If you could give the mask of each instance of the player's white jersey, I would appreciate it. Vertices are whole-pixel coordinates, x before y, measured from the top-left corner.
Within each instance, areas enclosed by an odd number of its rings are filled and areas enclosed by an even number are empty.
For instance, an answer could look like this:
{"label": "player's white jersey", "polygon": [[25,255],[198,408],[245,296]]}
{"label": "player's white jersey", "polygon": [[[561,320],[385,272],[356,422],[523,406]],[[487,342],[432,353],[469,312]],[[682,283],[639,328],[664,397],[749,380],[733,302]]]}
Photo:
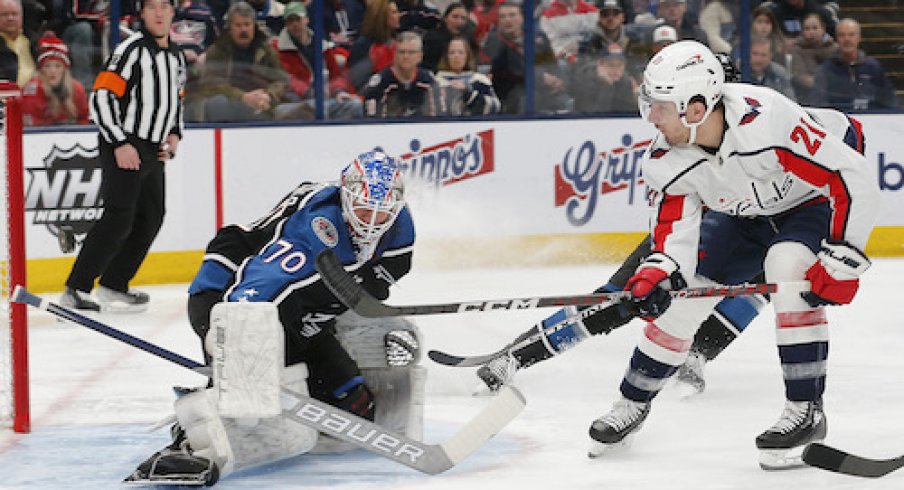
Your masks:
{"label": "player's white jersey", "polygon": [[[725,84],[723,92],[726,126],[723,142],[714,156],[695,145],[669,145],[660,134],[648,149],[643,164],[643,173],[651,191],[653,249],[667,254],[679,263],[683,271],[696,270],[700,220],[705,208],[737,216],[776,216],[812,202],[828,199],[834,213],[826,237],[836,240],[844,240],[862,249],[865,245],[878,213],[880,198],[874,172],[861,154],[853,148],[863,148],[859,126],[841,113],[833,110],[805,109],[771,89],[745,84]],[[845,144],[845,136],[851,139],[851,132],[858,141]]]}

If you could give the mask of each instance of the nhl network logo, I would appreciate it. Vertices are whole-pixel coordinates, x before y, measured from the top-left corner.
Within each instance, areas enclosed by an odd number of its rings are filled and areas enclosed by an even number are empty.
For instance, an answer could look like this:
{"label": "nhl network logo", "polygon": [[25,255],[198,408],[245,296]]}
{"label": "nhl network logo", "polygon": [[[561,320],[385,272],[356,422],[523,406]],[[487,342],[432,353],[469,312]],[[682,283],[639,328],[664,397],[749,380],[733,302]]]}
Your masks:
{"label": "nhl network logo", "polygon": [[97,161],[98,152],[97,148],[87,149],[76,143],[72,148],[62,149],[55,145],[43,160],[45,168],[26,168],[30,177],[27,187],[25,209],[33,212],[33,223],[46,225],[49,231],[55,236],[61,227],[67,227],[77,235],[85,234],[101,216],[103,212],[100,194],[102,172]]}

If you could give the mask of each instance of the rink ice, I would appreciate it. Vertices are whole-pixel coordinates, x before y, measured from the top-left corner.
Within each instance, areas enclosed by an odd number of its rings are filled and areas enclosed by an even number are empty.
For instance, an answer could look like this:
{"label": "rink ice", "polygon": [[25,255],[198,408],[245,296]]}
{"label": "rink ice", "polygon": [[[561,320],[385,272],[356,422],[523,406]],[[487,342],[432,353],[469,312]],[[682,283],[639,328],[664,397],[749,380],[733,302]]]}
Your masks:
{"label": "rink ice", "polygon": [[[306,456],[229,476],[214,488],[282,488],[491,489],[736,489],[904,489],[904,469],[874,481],[809,469],[767,473],[758,468],[753,438],[777,419],[783,404],[783,389],[774,338],[771,306],[707,371],[707,392],[686,400],[674,388],[667,388],[654,403],[651,414],[630,449],[590,461],[586,456],[589,423],[610,408],[640,330],[637,321],[604,337],[596,337],[564,355],[520,373],[515,381],[529,402],[524,412],[492,441],[448,473],[431,477],[359,450],[346,455]],[[0,488],[77,489],[123,488],[120,482],[140,461],[168,442],[167,431],[147,432],[151,425],[172,412],[172,385],[195,386],[203,381],[200,376],[85,328],[60,322],[46,313],[30,311],[30,362],[33,433],[24,436],[0,431]],[[885,458],[904,454],[904,390],[901,386],[904,344],[904,313],[899,278],[904,277],[904,259],[878,259],[865,277],[854,305],[829,309],[831,340],[826,408],[829,425],[829,444],[864,456]],[[400,282],[389,303],[406,304],[588,292],[606,280],[614,266],[445,271],[419,270],[416,262],[414,272]],[[500,347],[552,310],[525,311],[416,317],[428,348],[439,348],[455,354],[484,353]],[[141,315],[100,315],[99,320],[191,358],[200,359],[200,347],[185,317],[185,285],[146,287],[153,297],[149,312]],[[425,424],[427,442],[439,442],[448,437],[485,404],[487,398],[470,396],[477,383],[472,368],[448,368],[423,360],[429,370]]]}

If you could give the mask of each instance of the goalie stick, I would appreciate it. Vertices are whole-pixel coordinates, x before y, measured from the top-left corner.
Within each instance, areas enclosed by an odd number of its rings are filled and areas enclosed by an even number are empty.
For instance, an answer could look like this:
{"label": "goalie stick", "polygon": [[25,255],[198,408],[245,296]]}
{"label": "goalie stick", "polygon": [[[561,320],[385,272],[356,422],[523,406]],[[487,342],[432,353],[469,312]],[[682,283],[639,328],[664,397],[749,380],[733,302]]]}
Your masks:
{"label": "goalie stick", "polygon": [[495,358],[535,342],[542,335],[548,335],[569,324],[585,319],[610,305],[610,303],[599,303],[580,310],[577,314],[567,317],[562,320],[534,331],[529,335],[520,336],[510,343],[495,352],[483,355],[461,356],[451,354],[437,350],[428,351],[428,357],[436,363],[452,367],[473,367],[480,366]]}
{"label": "goalie stick", "polygon": [[[536,308],[570,306],[587,306],[605,302],[630,298],[630,292],[624,291],[575,295],[467,301],[463,302],[403,306],[393,306],[382,303],[367,292],[344,267],[331,249],[326,249],[319,253],[315,260],[316,267],[326,285],[340,301],[360,315],[366,317],[378,317],[439,314],[481,311],[515,310]],[[691,298],[724,296],[728,297],[755,294],[777,293],[779,284],[760,283],[729,286],[708,286],[668,291],[673,298]]]}
{"label": "goalie stick", "polygon": [[[283,411],[283,415],[293,421],[312,428],[378,455],[427,474],[438,474],[453,467],[475,451],[496,434],[520,413],[526,404],[523,395],[517,389],[506,387],[455,435],[439,444],[427,444],[383,427],[360,417],[304,395],[282,388],[281,392],[293,400],[293,407]],[[202,374],[209,374],[207,367],[193,360],[128,334],[42,298],[29,292],[21,286],[16,286],[11,301],[27,304],[121,341],[176,364]]]}
{"label": "goalie stick", "polygon": [[877,478],[883,476],[904,466],[904,455],[891,459],[874,459],[857,456],[841,450],[819,443],[811,443],[805,449],[802,456],[803,461],[808,465],[826,470],[849,475],[872,478]]}

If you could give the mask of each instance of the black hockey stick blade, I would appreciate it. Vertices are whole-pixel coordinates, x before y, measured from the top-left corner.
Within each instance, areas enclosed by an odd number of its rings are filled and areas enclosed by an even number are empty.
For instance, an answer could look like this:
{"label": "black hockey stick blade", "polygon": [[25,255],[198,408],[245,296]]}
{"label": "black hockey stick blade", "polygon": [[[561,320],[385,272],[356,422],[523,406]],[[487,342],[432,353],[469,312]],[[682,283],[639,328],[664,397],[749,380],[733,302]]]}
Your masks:
{"label": "black hockey stick blade", "polygon": [[874,459],[857,456],[835,448],[819,443],[812,443],[805,448],[802,458],[805,463],[811,466],[843,474],[871,478],[881,477],[904,466],[904,455],[891,459]]}
{"label": "black hockey stick blade", "polygon": [[[369,294],[344,268],[332,249],[324,249],[315,259],[316,267],[326,285],[340,301],[360,315],[366,317],[378,317],[439,314],[484,311],[516,310],[549,307],[574,306],[589,306],[611,301],[629,298],[631,293],[624,291],[573,295],[482,300],[447,303],[400,306],[386,305]],[[778,284],[763,283],[726,286],[708,286],[670,291],[672,298],[689,298],[723,296],[735,296],[774,293],[778,290]],[[809,283],[804,289],[809,291]]]}

